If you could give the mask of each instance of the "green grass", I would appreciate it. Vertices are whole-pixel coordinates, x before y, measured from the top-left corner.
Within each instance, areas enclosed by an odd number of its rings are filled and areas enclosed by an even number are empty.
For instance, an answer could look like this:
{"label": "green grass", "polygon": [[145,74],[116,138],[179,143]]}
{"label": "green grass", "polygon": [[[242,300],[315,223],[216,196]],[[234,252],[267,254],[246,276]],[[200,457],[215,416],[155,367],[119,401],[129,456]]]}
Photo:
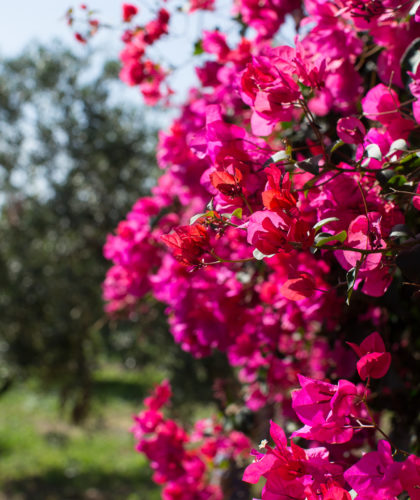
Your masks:
{"label": "green grass", "polygon": [[158,373],[149,372],[141,375],[110,368],[97,373],[94,390],[93,411],[84,427],[74,427],[60,413],[58,397],[54,392],[45,393],[33,381],[11,388],[0,400],[0,500],[155,500],[160,499],[159,489],[150,481],[151,473],[145,459],[133,449],[134,443],[129,431],[132,422],[131,416],[140,410],[140,403],[153,383],[161,379]]}

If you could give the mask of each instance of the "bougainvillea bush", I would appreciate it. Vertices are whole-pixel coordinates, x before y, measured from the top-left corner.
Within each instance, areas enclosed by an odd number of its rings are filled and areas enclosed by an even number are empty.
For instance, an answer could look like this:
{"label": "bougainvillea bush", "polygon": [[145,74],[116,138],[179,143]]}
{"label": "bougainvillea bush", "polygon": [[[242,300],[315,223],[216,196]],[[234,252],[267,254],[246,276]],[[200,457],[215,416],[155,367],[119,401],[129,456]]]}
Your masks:
{"label": "bougainvillea bush", "polygon": [[[223,393],[223,382],[216,388],[223,414],[198,422],[190,432],[164,415],[170,396],[170,384],[165,380],[145,402],[145,409],[135,419],[134,432],[138,451],[147,455],[165,500],[192,499],[251,498],[252,492],[264,500],[303,499],[420,499],[419,417],[420,247],[420,3],[401,0],[266,0],[235,0],[228,13],[239,27],[232,35],[216,29],[203,32],[195,45],[197,85],[191,88],[170,127],[160,133],[157,157],[162,173],[150,196],[139,200],[105,243],[104,254],[113,263],[104,282],[105,307],[110,316],[131,315],[146,294],[165,304],[173,339],[194,357],[210,356],[215,350],[224,352],[242,387],[235,397]],[[171,2],[163,2],[149,21],[141,22],[141,9],[124,3],[120,80],[142,91],[146,103],[171,105],[170,70],[150,56],[155,45],[171,34]],[[185,16],[208,15],[218,6],[212,0],[203,0],[184,5]],[[284,23],[295,24],[296,34],[287,45],[276,35]],[[254,423],[240,433],[237,416],[246,411]],[[234,472],[245,468],[242,481],[236,482]],[[258,483],[263,490],[252,490],[248,485]]]}

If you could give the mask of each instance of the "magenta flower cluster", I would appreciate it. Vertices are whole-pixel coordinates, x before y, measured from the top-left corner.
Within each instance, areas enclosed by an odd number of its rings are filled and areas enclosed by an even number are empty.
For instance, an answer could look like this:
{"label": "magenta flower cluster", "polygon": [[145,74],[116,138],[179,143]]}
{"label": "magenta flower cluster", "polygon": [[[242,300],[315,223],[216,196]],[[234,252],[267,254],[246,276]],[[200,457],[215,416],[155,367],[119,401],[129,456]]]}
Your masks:
{"label": "magenta flower cluster", "polygon": [[[387,314],[375,301],[386,293],[398,272],[398,258],[418,246],[418,211],[420,207],[420,67],[418,63],[420,15],[415,1],[297,0],[235,0],[232,9],[241,26],[236,40],[219,30],[204,31],[197,46],[202,53],[196,72],[198,80],[167,131],[160,133],[157,158],[162,173],[150,197],[140,199],[105,244],[104,255],[113,263],[103,284],[107,312],[112,316],[132,314],[146,293],[165,304],[171,333],[184,350],[199,358],[218,350],[224,352],[242,384],[243,403],[254,412],[268,406],[276,408],[282,425],[297,418],[304,426],[293,430],[292,437],[309,440],[308,449],[287,444],[284,432],[273,422],[270,429],[276,448],[266,448],[246,470],[244,480],[254,483],[264,475],[263,500],[298,499],[393,499],[405,490],[413,500],[420,498],[419,458],[397,449],[380,426],[381,414],[374,415],[369,402],[376,397],[369,386],[389,372],[392,356],[378,332],[363,338],[348,323],[364,325],[360,332],[384,331]],[[189,436],[149,402],[134,427],[139,449],[150,459],[156,481],[165,485],[164,498],[188,498],[177,491],[201,491],[190,498],[219,498],[206,479],[205,451],[188,451]],[[168,75],[160,67],[146,59],[146,47],[163,38],[169,29],[170,14],[160,9],[149,25],[132,27],[125,32],[121,79],[140,88],[149,104],[162,98],[160,87]],[[290,45],[280,44],[274,36],[284,21],[293,17],[298,33]],[[189,11],[214,9],[212,1],[190,2]],[[126,3],[123,13],[125,23],[134,20],[138,10]],[[364,385],[351,382],[356,367]],[[357,313],[347,306],[357,299]],[[218,453],[226,448],[217,440]],[[384,438],[376,444],[374,432]]]}
{"label": "magenta flower cluster", "polygon": [[176,422],[164,416],[162,409],[169,401],[172,394],[170,384],[165,380],[155,388],[153,394],[144,400],[145,409],[134,418],[135,423],[132,429],[136,443],[137,451],[144,454],[149,460],[154,473],[153,480],[157,483],[163,485],[162,496],[163,500],[223,500],[222,491],[211,476],[211,471],[218,462],[244,459],[249,454],[250,448],[250,441],[245,435],[237,431],[224,432],[223,426],[214,419],[204,419],[196,422],[193,431],[189,434]]}
{"label": "magenta flower cluster", "polygon": [[[255,461],[245,469],[243,480],[250,483],[257,483],[263,476],[266,480],[262,493],[262,500],[282,500],[288,498],[299,500],[352,500],[349,490],[357,494],[357,499],[367,500],[373,498],[384,500],[394,499],[404,491],[408,493],[412,500],[420,499],[420,458],[413,455],[407,456],[404,462],[396,461],[394,457],[399,450],[393,449],[389,440],[379,440],[376,451],[366,453],[359,459],[345,460],[345,455],[334,453],[334,447],[312,447],[303,450],[292,441],[289,448],[284,431],[275,422],[270,423],[270,434],[275,444],[275,448],[268,446],[266,441],[259,447],[265,449],[266,454],[253,450]],[[292,406],[299,420],[303,423],[304,427],[294,432],[291,437],[302,437],[315,443],[334,444],[347,443],[354,439],[354,434],[359,433],[370,427],[379,429],[366,402],[367,398],[366,388],[358,387],[346,380],[339,380],[336,385],[299,376],[300,389],[292,392]],[[358,371],[369,377],[381,378],[388,370],[390,360],[382,358],[384,345],[379,335],[375,332],[366,339],[360,347],[354,346],[362,352],[369,344],[372,349],[378,348],[380,352],[371,351],[362,356],[363,364],[358,367]]]}

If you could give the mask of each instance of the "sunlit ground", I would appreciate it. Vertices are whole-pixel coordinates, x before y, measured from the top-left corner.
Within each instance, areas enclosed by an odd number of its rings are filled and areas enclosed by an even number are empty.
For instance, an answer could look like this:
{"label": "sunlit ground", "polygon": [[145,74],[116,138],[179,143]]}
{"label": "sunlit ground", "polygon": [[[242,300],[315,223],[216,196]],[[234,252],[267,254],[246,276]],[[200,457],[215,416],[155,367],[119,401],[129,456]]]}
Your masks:
{"label": "sunlit ground", "polygon": [[96,376],[91,416],[83,427],[77,427],[68,423],[68,419],[61,415],[57,393],[43,391],[35,382],[31,381],[13,387],[0,398],[0,500],[84,500],[156,500],[160,498],[159,489],[152,483],[150,470],[144,458],[133,450],[133,441],[130,431],[132,414],[139,411],[141,401],[149,389],[159,378],[159,374],[150,372],[141,375],[122,371],[111,367],[99,372]]}

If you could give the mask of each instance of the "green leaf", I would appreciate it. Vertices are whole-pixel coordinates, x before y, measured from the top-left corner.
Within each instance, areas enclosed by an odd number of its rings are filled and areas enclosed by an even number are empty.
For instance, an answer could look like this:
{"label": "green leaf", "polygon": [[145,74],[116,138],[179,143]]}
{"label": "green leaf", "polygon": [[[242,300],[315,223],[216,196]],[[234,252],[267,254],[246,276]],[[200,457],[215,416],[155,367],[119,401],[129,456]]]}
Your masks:
{"label": "green leaf", "polygon": [[395,174],[394,170],[390,169],[384,169],[386,170],[381,170],[377,171],[376,176],[376,178],[379,182],[382,187],[386,187],[389,181]]}
{"label": "green leaf", "polygon": [[322,220],[316,223],[313,227],[313,228],[316,232],[325,225],[331,222],[338,221],[340,220],[336,217],[331,217]]}
{"label": "green leaf", "polygon": [[307,198],[310,190],[315,185],[317,177],[313,177],[313,178],[306,182],[302,188],[304,193],[305,198]]}
{"label": "green leaf", "polygon": [[386,156],[387,157],[392,155],[398,151],[407,151],[407,144],[405,140],[403,139],[397,139],[391,144],[390,149]]}
{"label": "green leaf", "polygon": [[311,87],[305,85],[299,81],[297,82],[301,91],[301,92],[305,92],[305,91],[309,92],[311,89]]}
{"label": "green leaf", "polygon": [[231,215],[233,217],[235,217],[239,219],[242,219],[243,213],[243,211],[241,207],[239,207],[233,211]]}
{"label": "green leaf", "polygon": [[305,171],[314,175],[318,175],[319,173],[319,161],[323,158],[323,154],[320,154],[315,156],[308,159],[297,162],[296,161],[296,166]]}
{"label": "green leaf", "polygon": [[329,233],[319,233],[315,238],[315,246],[319,248],[320,247],[321,247],[327,243],[331,242],[336,241],[343,243],[347,237],[347,232],[344,230],[334,235],[330,235]]}
{"label": "green leaf", "polygon": [[389,178],[388,184],[390,184],[395,187],[401,187],[408,182],[406,177],[403,175],[394,175],[390,180]]}
{"label": "green leaf", "polygon": [[280,150],[275,153],[271,155],[269,159],[264,162],[263,167],[264,168],[268,167],[271,163],[276,163],[280,161],[290,160],[290,151],[288,151],[289,146],[284,150]]}
{"label": "green leaf", "polygon": [[390,238],[402,238],[409,237],[411,233],[409,227],[404,224],[398,224],[394,226],[393,226],[389,235]]}
{"label": "green leaf", "polygon": [[343,140],[340,139],[333,145],[330,151],[330,153],[332,153],[345,144]]}
{"label": "green leaf", "polygon": [[286,130],[292,128],[293,126],[293,122],[289,121],[287,122],[281,122],[281,126],[282,130]]}
{"label": "green leaf", "polygon": [[354,289],[355,283],[357,278],[358,270],[357,266],[349,270],[346,275],[347,287],[347,293],[346,304],[349,305],[350,303],[351,296]]}
{"label": "green leaf", "polygon": [[412,161],[414,162],[410,163],[409,168],[414,169],[418,167],[420,167],[420,160],[419,153],[416,153],[417,158]]}
{"label": "green leaf", "polygon": [[382,159],[382,153],[378,145],[373,143],[374,144],[371,144],[367,145],[365,150],[368,158],[373,158],[379,161],[383,160]]}
{"label": "green leaf", "polygon": [[[420,152],[414,152],[409,154],[408,154],[399,160],[400,165],[401,164],[404,164],[410,162],[413,160],[413,164],[415,164],[418,162],[420,162]],[[410,167],[414,166],[411,163]]]}
{"label": "green leaf", "polygon": [[205,213],[200,213],[195,215],[190,218],[190,225],[193,225],[197,220],[206,215]]}
{"label": "green leaf", "polygon": [[194,44],[194,48],[193,55],[195,56],[200,55],[204,53],[204,50],[202,44],[202,40],[200,39]]}
{"label": "green leaf", "polygon": [[262,260],[265,258],[269,257],[273,257],[275,254],[268,255],[264,254],[260,251],[258,249],[254,249],[253,254],[254,258],[257,260]]}

